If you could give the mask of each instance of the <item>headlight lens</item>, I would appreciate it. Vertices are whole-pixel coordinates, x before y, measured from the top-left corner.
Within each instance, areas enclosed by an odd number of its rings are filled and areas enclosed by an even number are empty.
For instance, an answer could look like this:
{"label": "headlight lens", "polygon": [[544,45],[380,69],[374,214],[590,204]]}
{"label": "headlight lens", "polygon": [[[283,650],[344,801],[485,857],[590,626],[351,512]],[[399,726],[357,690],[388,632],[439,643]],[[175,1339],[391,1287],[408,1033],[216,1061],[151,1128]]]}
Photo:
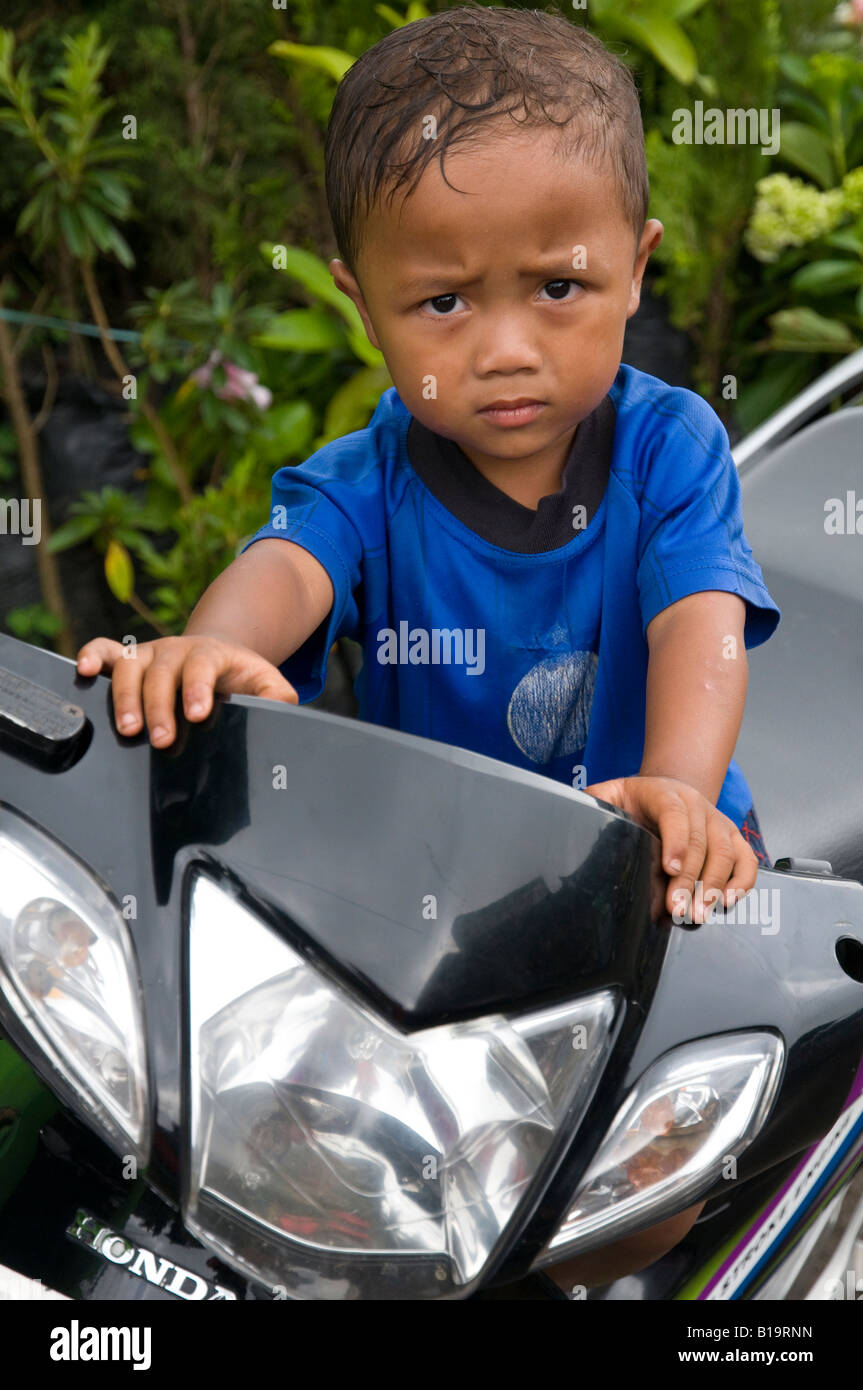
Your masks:
{"label": "headlight lens", "polygon": [[496,1015],[404,1035],[350,997],[211,879],[198,873],[192,887],[190,928],[191,1086],[191,1181],[186,1207],[186,1225],[231,1262],[293,1298],[423,1298],[464,1291],[483,1269],[565,1122],[572,1125],[590,1098],[612,1041],[616,996],[609,990],[515,1020]]}
{"label": "headlight lens", "polygon": [[149,1149],[148,1104],[143,1016],[140,985],[130,934],[117,908],[97,882],[58,843],[22,819],[0,807],[0,991],[34,1044],[68,1084],[84,1111],[114,1147],[146,1162]]}
{"label": "headlight lens", "polygon": [[699,1191],[703,1192],[719,1177],[727,1160],[733,1159],[750,1143],[764,1123],[777,1091],[785,1050],[780,1038],[765,1032],[747,1032],[704,1039],[675,1049],[650,1067],[628,1097],[576,1193],[573,1204],[537,1264],[544,1265],[581,1250],[606,1243],[682,1209]]}

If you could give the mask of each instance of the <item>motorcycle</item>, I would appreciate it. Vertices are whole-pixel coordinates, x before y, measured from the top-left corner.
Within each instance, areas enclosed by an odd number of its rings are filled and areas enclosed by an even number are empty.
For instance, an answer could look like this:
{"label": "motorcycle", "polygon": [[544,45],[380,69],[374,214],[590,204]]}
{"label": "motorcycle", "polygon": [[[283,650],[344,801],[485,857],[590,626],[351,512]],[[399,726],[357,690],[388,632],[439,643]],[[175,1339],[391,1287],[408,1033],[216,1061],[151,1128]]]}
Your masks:
{"label": "motorcycle", "polygon": [[[746,718],[736,754],[752,786],[767,844],[784,851],[742,902],[695,928],[665,917],[658,839],[624,813],[578,790],[485,757],[315,709],[232,695],[163,751],[116,734],[107,678],[81,679],[67,658],[0,636],[0,1287],[5,1297],[87,1300],[738,1300],[858,1298],[863,1287],[863,820],[852,750],[859,742],[861,548],[820,524],[829,500],[857,525],[852,496],[863,448],[863,408],[825,409],[863,380],[863,351],[826,374],[737,449],[747,534],[784,616],[778,634],[752,658]],[[648,1227],[702,1200],[707,1204],[683,1242],[646,1269],[601,1288],[561,1290],[546,1269]]]}

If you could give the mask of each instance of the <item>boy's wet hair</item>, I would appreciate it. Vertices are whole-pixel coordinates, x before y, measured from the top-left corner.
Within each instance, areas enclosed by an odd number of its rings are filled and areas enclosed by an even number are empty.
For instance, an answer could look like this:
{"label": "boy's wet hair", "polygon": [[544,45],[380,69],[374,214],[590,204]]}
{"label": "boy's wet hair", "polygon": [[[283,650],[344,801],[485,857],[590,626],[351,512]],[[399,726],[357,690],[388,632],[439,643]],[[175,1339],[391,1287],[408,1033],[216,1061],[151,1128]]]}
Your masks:
{"label": "boy's wet hair", "polygon": [[[560,125],[559,157],[607,163],[616,183],[621,207],[638,240],[646,220],[649,191],[641,114],[636,86],[627,68],[593,35],[556,12],[502,8],[471,3],[399,27],[372,46],[351,66],[338,87],[326,135],[326,193],[340,258],[355,276],[366,216],[385,188],[389,200],[406,181],[412,193],[429,161],[439,156],[444,179],[443,153],[450,145],[465,141],[483,142],[483,125],[511,113],[515,128]],[[425,138],[428,115],[437,121],[436,138]]]}

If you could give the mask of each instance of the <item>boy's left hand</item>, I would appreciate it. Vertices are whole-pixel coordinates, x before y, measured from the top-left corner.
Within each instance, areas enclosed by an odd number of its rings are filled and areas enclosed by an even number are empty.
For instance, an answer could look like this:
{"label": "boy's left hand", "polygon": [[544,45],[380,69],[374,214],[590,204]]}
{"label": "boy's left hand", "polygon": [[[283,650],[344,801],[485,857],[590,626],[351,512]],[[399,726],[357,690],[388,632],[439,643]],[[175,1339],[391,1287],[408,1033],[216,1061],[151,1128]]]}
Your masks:
{"label": "boy's left hand", "polygon": [[[586,792],[624,810],[636,820],[660,836],[662,848],[662,867],[670,877],[665,899],[668,913],[692,911],[690,921],[702,923],[714,907],[729,907],[755,885],[759,862],[733,822],[694,788],[675,778],[636,775],[587,786]],[[702,881],[702,905],[693,895],[698,880]],[[675,902],[675,895],[682,891],[688,896]]]}

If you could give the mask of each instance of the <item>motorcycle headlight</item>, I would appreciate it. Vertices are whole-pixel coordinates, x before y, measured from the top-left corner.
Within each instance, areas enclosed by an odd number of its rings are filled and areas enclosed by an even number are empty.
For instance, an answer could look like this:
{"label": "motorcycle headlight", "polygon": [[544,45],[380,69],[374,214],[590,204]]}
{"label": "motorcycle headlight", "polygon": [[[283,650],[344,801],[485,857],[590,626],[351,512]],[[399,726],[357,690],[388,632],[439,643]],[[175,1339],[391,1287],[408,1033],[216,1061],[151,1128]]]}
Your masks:
{"label": "motorcycle headlight", "polygon": [[0,993],[34,1045],[68,1085],[74,1103],[115,1148],[146,1163],[149,1151],[149,1114],[143,1015],[139,978],[130,935],[121,913],[96,880],[58,843],[19,817],[0,807]]}
{"label": "motorcycle headlight", "polygon": [[605,1244],[683,1209],[727,1170],[728,1177],[734,1176],[734,1160],[761,1129],[777,1092],[784,1055],[782,1039],[770,1033],[755,1031],[707,1038],[674,1049],[649,1068],[625,1101],[576,1193],[568,1214],[535,1264],[548,1265],[579,1251]]}
{"label": "motorcycle headlight", "polygon": [[617,996],[610,990],[516,1019],[495,1015],[404,1034],[363,1005],[286,943],[258,917],[204,874],[196,873],[190,898],[190,1181],[184,1211],[187,1227],[235,1266],[291,1298],[421,1298],[462,1294],[484,1268],[562,1130],[571,1128],[588,1103],[611,1044]]}

